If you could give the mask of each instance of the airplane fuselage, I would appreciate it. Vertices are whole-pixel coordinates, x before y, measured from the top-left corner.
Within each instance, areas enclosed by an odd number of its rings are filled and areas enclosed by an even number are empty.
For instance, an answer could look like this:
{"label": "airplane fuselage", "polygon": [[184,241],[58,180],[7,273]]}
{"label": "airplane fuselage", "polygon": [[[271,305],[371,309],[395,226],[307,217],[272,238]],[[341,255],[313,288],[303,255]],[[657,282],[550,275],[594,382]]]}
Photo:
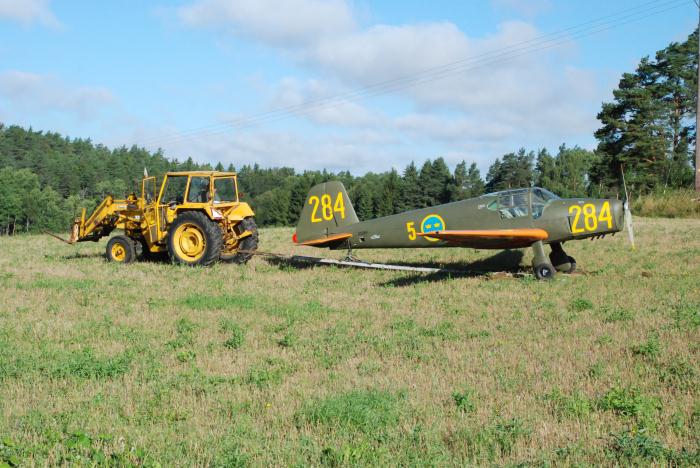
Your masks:
{"label": "airplane fuselage", "polygon": [[[486,241],[476,238],[470,242],[462,241],[458,244],[421,235],[434,231],[454,231],[520,229],[542,229],[548,234],[545,243],[559,243],[571,240],[600,236],[621,231],[624,224],[623,202],[613,199],[590,199],[584,198],[562,199],[551,199],[542,204],[533,204],[529,191],[520,197],[523,203],[513,203],[513,194],[508,192],[464,200],[365,221],[349,226],[344,226],[329,230],[328,234],[348,233],[353,235],[348,241],[353,249],[390,248],[428,248],[456,246],[489,249],[507,248],[512,242],[507,244],[492,240]],[[335,248],[344,248],[348,245],[344,243]]]}

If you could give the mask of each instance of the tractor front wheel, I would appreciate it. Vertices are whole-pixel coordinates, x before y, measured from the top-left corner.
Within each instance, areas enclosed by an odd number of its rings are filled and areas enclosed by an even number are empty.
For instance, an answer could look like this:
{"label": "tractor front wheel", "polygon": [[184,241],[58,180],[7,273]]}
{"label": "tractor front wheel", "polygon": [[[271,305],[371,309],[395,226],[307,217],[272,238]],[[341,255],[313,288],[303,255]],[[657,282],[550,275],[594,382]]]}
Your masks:
{"label": "tractor front wheel", "polygon": [[129,238],[122,235],[112,237],[108,242],[106,249],[106,258],[108,261],[127,264],[133,262],[136,258],[136,252],[134,242]]}
{"label": "tractor front wheel", "polygon": [[223,242],[222,232],[218,225],[210,220],[204,213],[192,211],[180,214],[170,226],[167,239],[168,252],[172,262],[188,265],[210,265],[218,260]]}
{"label": "tractor front wheel", "polygon": [[251,252],[257,250],[258,244],[258,230],[254,218],[248,217],[243,219],[239,225],[240,233],[250,232],[250,235],[243,238],[239,243],[236,252],[231,254],[221,254],[221,260],[230,263],[243,264],[248,262],[253,255]]}

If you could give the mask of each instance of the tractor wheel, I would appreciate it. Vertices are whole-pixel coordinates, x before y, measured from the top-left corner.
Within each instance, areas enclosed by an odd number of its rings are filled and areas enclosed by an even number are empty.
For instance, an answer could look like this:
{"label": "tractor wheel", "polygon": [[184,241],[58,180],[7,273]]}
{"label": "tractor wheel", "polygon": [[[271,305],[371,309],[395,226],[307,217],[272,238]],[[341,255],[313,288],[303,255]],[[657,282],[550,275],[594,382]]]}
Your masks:
{"label": "tractor wheel", "polygon": [[[238,249],[245,251],[253,251],[257,250],[259,234],[258,233],[257,226],[253,217],[246,217],[240,224],[240,232],[250,231],[251,235],[241,240]],[[239,264],[247,263],[254,254],[239,252],[221,256],[222,261]]]}
{"label": "tractor wheel", "polygon": [[136,258],[136,251],[134,243],[130,238],[122,235],[118,235],[111,238],[108,242],[106,248],[106,258],[108,261],[126,264],[133,262]]}
{"label": "tractor wheel", "polygon": [[180,214],[170,226],[167,238],[168,253],[172,262],[188,265],[209,265],[218,261],[223,241],[221,229],[204,214],[200,212],[191,211]]}

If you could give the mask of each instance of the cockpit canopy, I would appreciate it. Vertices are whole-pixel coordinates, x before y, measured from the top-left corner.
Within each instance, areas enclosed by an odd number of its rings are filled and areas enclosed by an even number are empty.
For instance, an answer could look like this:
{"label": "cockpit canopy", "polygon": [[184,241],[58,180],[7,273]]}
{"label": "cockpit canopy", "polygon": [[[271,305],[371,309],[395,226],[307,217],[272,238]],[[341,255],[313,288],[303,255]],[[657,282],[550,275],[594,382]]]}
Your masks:
{"label": "cockpit canopy", "polygon": [[540,217],[546,205],[553,200],[561,198],[546,189],[537,187],[522,189],[514,189],[490,193],[481,196],[480,198],[492,198],[493,200],[487,204],[487,209],[494,211],[498,211],[503,219],[512,218],[525,217],[532,213],[532,217],[536,219]]}

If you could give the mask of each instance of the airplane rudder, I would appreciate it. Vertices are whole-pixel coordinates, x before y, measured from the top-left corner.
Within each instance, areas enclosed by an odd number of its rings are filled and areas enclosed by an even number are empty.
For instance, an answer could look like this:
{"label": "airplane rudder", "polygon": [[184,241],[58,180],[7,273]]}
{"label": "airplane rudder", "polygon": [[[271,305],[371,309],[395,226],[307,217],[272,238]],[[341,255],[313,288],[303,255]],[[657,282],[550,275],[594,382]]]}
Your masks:
{"label": "airplane rudder", "polygon": [[350,199],[344,186],[341,181],[329,181],[317,185],[311,188],[307,195],[297,227],[296,237],[298,242],[327,236],[330,230],[335,230],[339,227],[350,225],[359,222]]}

